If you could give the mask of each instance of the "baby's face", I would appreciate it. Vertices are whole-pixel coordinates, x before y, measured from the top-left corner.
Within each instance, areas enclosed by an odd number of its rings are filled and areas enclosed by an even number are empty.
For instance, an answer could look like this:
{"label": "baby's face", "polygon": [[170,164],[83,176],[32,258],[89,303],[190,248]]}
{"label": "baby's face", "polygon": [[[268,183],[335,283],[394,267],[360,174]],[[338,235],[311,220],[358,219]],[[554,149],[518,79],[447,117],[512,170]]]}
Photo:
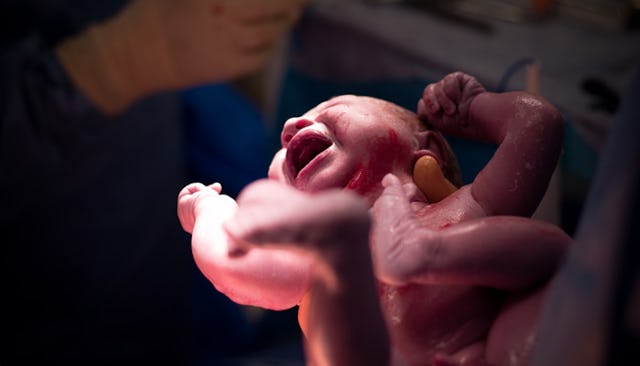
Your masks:
{"label": "baby's face", "polygon": [[273,179],[283,180],[299,189],[311,192],[333,188],[347,188],[363,195],[368,195],[379,189],[382,177],[387,173],[402,174],[411,172],[414,154],[419,145],[416,136],[418,125],[415,115],[391,103],[374,98],[349,95],[343,95],[329,100],[320,104],[300,117],[289,119],[284,125],[281,136],[282,149],[274,156],[268,175]]}

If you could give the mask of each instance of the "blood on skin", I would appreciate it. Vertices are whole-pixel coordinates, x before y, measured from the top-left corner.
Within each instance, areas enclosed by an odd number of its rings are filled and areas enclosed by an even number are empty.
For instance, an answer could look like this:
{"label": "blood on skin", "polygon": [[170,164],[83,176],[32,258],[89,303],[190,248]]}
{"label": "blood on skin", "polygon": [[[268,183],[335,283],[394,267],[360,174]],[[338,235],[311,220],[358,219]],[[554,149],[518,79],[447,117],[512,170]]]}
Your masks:
{"label": "blood on skin", "polygon": [[[393,129],[387,128],[387,138],[381,138],[377,139],[371,144],[372,148],[376,149],[375,153],[369,154],[372,156],[381,157],[378,159],[370,159],[359,166],[355,171],[345,188],[354,191],[359,194],[364,196],[376,189],[379,183],[382,179],[380,172],[388,172],[395,164],[398,157],[393,155],[398,145],[398,138],[397,134]],[[393,157],[388,160],[380,158]]]}
{"label": "blood on skin", "polygon": [[[362,187],[367,185],[366,182],[367,178],[365,172],[365,168],[361,165],[355,172],[345,188],[349,190],[353,190],[357,192],[361,193]],[[369,191],[366,188],[365,191]],[[370,186],[369,189],[370,191]]]}
{"label": "blood on skin", "polygon": [[397,146],[398,144],[398,137],[396,132],[395,131],[395,130],[387,128],[387,133],[389,136],[389,145],[390,143],[392,147],[394,145]]}

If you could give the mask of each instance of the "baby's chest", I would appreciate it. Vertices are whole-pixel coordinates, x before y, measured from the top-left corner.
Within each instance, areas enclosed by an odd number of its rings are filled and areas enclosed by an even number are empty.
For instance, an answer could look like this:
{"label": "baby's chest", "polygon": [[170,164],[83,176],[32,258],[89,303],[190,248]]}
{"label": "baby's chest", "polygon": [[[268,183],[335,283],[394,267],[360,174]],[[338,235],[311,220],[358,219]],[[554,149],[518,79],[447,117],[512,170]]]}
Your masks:
{"label": "baby's chest", "polygon": [[486,216],[485,212],[471,196],[471,191],[469,186],[465,186],[460,189],[439,203],[427,205],[417,210],[416,214],[424,226],[434,229],[442,229],[452,225],[472,219]]}

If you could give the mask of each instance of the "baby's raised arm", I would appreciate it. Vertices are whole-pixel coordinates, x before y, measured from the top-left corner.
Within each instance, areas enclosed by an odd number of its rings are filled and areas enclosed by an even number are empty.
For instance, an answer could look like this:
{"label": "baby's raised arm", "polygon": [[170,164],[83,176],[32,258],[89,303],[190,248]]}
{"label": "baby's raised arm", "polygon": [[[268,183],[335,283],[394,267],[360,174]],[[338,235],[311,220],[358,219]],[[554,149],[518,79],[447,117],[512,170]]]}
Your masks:
{"label": "baby's raised arm", "polygon": [[511,215],[530,216],[535,210],[545,192],[558,160],[563,136],[562,118],[558,110],[542,97],[523,92],[492,93],[487,91],[472,77],[460,72],[456,72],[447,76],[439,82],[427,86],[418,105],[418,114],[444,133],[472,140],[498,144],[497,150],[490,161],[475,178],[471,188],[472,195],[488,215]]}

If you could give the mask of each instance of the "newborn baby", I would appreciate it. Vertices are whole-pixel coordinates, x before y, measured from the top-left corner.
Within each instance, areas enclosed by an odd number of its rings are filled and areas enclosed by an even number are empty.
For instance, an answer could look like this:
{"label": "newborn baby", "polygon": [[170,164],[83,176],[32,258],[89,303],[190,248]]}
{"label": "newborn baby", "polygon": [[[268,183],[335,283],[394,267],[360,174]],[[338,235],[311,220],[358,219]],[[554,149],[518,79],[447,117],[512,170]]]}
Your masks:
{"label": "newborn baby", "polygon": [[[268,179],[255,182],[242,191],[236,202],[221,193],[221,185],[190,184],[179,193],[178,212],[183,228],[192,234],[193,255],[199,267],[216,288],[236,302],[276,310],[299,305],[299,321],[305,336],[307,358],[312,365],[525,365],[535,343],[536,319],[546,286],[563,257],[571,239],[558,228],[529,218],[542,198],[558,159],[562,140],[562,119],[557,110],[542,98],[521,92],[489,93],[473,78],[463,73],[453,73],[426,88],[418,106],[418,115],[380,99],[349,95],[336,97],[285,123],[281,135],[282,149],[273,157]],[[433,127],[447,134],[498,144],[495,154],[470,185],[456,189],[456,161],[445,140]]]}

